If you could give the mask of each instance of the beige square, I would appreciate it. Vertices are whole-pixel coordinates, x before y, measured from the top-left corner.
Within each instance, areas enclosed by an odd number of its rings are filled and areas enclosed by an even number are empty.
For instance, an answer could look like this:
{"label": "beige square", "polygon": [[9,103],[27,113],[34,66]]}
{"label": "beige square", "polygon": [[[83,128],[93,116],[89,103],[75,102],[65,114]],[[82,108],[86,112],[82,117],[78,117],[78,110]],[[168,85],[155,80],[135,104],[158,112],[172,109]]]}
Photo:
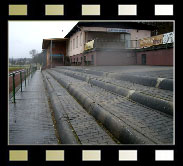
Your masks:
{"label": "beige square", "polygon": [[28,161],[28,151],[26,150],[10,150],[9,153],[9,161]]}
{"label": "beige square", "polygon": [[27,5],[9,5],[9,15],[27,15]]}
{"label": "beige square", "polygon": [[64,161],[64,151],[62,150],[46,150],[46,161]]}
{"label": "beige square", "polygon": [[100,15],[100,5],[82,5],[82,15]]}
{"label": "beige square", "polygon": [[83,150],[82,153],[82,160],[85,161],[100,161],[101,159],[101,151],[99,150]]}
{"label": "beige square", "polygon": [[64,5],[45,5],[45,15],[64,15]]}
{"label": "beige square", "polygon": [[137,150],[119,150],[119,161],[137,161]]}
{"label": "beige square", "polygon": [[137,5],[118,5],[118,15],[137,15]]}

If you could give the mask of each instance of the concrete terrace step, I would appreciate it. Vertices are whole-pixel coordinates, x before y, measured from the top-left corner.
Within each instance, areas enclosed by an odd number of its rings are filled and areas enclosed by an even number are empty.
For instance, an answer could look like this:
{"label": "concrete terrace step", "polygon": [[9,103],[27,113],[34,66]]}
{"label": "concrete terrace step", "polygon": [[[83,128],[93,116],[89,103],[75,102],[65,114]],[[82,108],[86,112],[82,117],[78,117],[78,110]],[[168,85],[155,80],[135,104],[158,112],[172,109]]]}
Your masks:
{"label": "concrete terrace step", "polygon": [[100,87],[123,96],[127,97],[148,107],[173,115],[173,94],[171,91],[163,90],[156,88],[144,86],[137,84],[133,84],[129,82],[116,80],[114,79],[98,76],[94,76],[92,75],[79,72],[74,72],[69,70],[59,69],[56,68],[55,71],[64,73],[65,74],[81,80],[86,81],[92,84]]}
{"label": "concrete terrace step", "polygon": [[139,104],[130,100],[126,97],[123,97],[100,88],[92,85],[86,82],[75,78],[71,76],[67,76],[61,73],[59,73],[53,70],[47,70],[49,74],[50,74],[78,100],[84,107],[114,135],[122,144],[173,144],[173,117],[153,109],[146,108]]}
{"label": "concrete terrace step", "polygon": [[117,72],[102,71],[85,68],[69,67],[55,67],[58,69],[65,69],[78,72],[100,76],[104,77],[113,78],[117,80],[127,81],[129,82],[138,84],[146,86],[159,88],[161,89],[173,91],[173,70],[155,71],[146,71],[144,68],[145,71],[142,70],[142,72],[134,72],[134,70],[131,71],[133,72],[127,72],[127,71],[123,73]]}
{"label": "concrete terrace step", "polygon": [[[53,93],[54,91],[56,96],[53,100],[51,99],[55,114],[55,118],[57,121],[57,128],[60,128],[59,132],[61,140],[61,143],[68,144],[116,144],[116,143],[97,122],[74,98],[67,92],[67,90],[62,87],[51,75],[46,72],[43,72],[46,81],[47,78],[47,85],[49,81],[51,88],[52,86],[52,91],[49,91],[49,94],[50,98],[53,98]],[[68,124],[63,124],[63,120],[68,122]],[[56,108],[55,104],[59,106]]]}

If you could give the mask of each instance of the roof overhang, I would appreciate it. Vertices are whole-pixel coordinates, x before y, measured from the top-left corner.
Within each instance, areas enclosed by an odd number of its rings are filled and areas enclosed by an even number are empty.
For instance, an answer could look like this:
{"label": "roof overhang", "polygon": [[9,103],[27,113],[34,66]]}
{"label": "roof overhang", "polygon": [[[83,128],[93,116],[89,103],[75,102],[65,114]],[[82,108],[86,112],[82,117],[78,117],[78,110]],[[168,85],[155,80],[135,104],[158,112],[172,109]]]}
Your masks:
{"label": "roof overhang", "polygon": [[75,32],[80,31],[81,28],[84,27],[98,27],[111,28],[115,28],[130,29],[147,30],[154,30],[156,29],[155,26],[149,25],[144,24],[140,22],[125,22],[117,21],[113,22],[109,21],[108,22],[104,21],[105,22],[99,21],[100,22],[96,21],[90,21],[92,22],[86,21],[81,21],[77,23],[68,33],[65,37],[68,38],[74,34]]}
{"label": "roof overhang", "polygon": [[42,48],[43,49],[47,49],[51,42],[52,40],[55,44],[55,42],[64,42],[68,40],[68,38],[53,38],[49,39],[43,39]]}

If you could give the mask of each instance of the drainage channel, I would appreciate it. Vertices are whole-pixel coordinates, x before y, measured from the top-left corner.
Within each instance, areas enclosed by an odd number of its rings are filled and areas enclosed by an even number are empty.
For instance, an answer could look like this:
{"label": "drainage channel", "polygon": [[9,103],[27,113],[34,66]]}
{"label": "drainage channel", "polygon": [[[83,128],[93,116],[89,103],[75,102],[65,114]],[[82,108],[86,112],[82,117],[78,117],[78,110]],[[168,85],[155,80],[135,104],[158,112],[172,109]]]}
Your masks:
{"label": "drainage channel", "polygon": [[[120,96],[107,91],[101,88],[91,85],[84,81],[79,80],[74,78],[52,70],[47,71],[61,84],[66,88],[70,90],[68,91],[79,100],[84,106],[88,101],[83,99],[83,97],[88,98],[96,105],[89,104],[88,110],[93,111],[93,116],[97,119],[102,122],[102,123],[116,138],[120,139],[121,143],[139,143],[144,144],[142,143],[153,144],[173,144],[173,120],[172,116],[167,115],[160,112],[156,110],[144,107],[134,102],[129,100],[125,97]],[[119,125],[118,126],[119,132],[124,131],[120,135],[117,131],[117,126],[115,130],[115,125]],[[124,139],[125,131],[126,133],[126,138],[131,139],[131,142]]]}
{"label": "drainage channel", "polygon": [[[103,126],[95,120],[95,118],[88,113],[67,91],[67,90],[60,85],[52,76],[46,72],[43,72],[44,76],[49,82],[53,88],[53,90],[57,96],[67,116],[67,120],[69,124],[70,130],[73,134],[76,140],[75,144],[105,144],[114,144],[118,143],[116,139],[106,130],[105,130]],[[59,136],[60,134],[61,140],[62,141],[63,134],[65,131],[60,130]],[[67,145],[70,142],[66,142]],[[57,125],[59,125],[58,123],[57,121]]]}

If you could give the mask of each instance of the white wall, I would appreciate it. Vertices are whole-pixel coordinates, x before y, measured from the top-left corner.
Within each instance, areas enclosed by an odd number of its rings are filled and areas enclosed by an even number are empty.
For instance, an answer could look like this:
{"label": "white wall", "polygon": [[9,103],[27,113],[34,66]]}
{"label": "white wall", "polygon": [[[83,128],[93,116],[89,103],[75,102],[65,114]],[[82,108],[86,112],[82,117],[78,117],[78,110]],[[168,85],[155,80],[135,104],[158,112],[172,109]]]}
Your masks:
{"label": "white wall", "polygon": [[[76,55],[82,53],[84,50],[84,46],[85,32],[81,29],[82,30],[75,33],[69,38],[68,43],[68,50],[67,48],[68,54],[69,56]],[[77,44],[77,36],[78,38],[78,47]],[[74,48],[73,45],[73,40],[74,42]],[[72,42],[72,47],[71,45]]]}
{"label": "white wall", "polygon": [[[101,32],[106,32],[107,30],[107,28],[99,27],[81,27],[81,31],[79,31],[73,34],[68,41],[67,55],[70,56],[71,56],[83,53],[84,49],[84,45],[86,41],[87,42],[88,39],[91,38],[92,35],[92,30],[94,33],[96,37],[97,32],[99,34]],[[130,40],[138,40],[143,38],[150,37],[151,35],[151,31],[149,30],[143,30],[129,29],[129,31],[131,38]],[[115,38],[117,37],[119,33],[116,33],[116,36],[115,33],[111,33],[110,37],[111,36],[113,35]],[[76,43],[77,37],[78,35],[78,47],[76,47]],[[75,46],[73,49],[73,40],[74,39]],[[80,35],[82,32],[82,37],[80,40]],[[91,31],[91,32],[88,33],[88,31]],[[71,40],[72,42],[72,47],[71,44]],[[86,36],[86,40],[85,42],[85,38]],[[100,36],[103,34],[99,35]],[[81,39],[81,44],[80,42]],[[110,33],[109,31],[108,33]]]}

